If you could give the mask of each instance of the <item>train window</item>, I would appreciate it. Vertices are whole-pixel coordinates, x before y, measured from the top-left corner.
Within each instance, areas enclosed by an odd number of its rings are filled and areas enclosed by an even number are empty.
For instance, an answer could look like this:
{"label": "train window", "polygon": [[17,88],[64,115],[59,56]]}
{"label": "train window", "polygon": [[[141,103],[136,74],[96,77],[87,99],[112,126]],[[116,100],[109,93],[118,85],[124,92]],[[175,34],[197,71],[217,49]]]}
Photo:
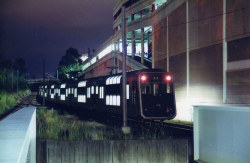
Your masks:
{"label": "train window", "polygon": [[75,88],[74,91],[74,97],[77,97],[77,88]]}
{"label": "train window", "polygon": [[98,94],[98,86],[96,86],[96,94]]}
{"label": "train window", "polygon": [[130,94],[129,89],[129,84],[127,84],[126,87],[126,94],[127,92],[126,96],[127,94],[127,99],[129,99],[129,92]]}
{"label": "train window", "polygon": [[109,105],[109,95],[107,95],[106,98],[106,105]]}
{"label": "train window", "polygon": [[118,84],[120,84],[121,78],[122,76],[121,75],[117,77],[116,82]]}
{"label": "train window", "polygon": [[112,96],[110,96],[109,101],[109,105],[112,105],[112,100],[113,100]]}
{"label": "train window", "polygon": [[86,87],[86,82],[88,81],[82,81],[78,83],[78,87]]}
{"label": "train window", "polygon": [[81,102],[86,103],[86,95],[78,95],[78,102]]}
{"label": "train window", "polygon": [[116,96],[117,100],[117,106],[120,106],[120,95],[118,95]]}
{"label": "train window", "polygon": [[59,97],[61,92],[59,88],[58,90],[58,95]]}
{"label": "train window", "polygon": [[87,98],[90,98],[90,87],[88,87],[87,90]]}
{"label": "train window", "polygon": [[110,79],[109,77],[107,80],[106,78],[106,85],[109,85]]}
{"label": "train window", "polygon": [[92,86],[91,89],[91,94],[94,94],[94,86]]}
{"label": "train window", "polygon": [[148,83],[148,85],[143,85],[141,88],[142,95],[143,94],[151,94],[151,87]]}
{"label": "train window", "polygon": [[66,89],[66,98],[68,95],[68,89]]}
{"label": "train window", "polygon": [[154,83],[153,86],[153,95],[155,96],[159,95],[160,91],[159,93],[159,83]]}
{"label": "train window", "polygon": [[65,95],[61,95],[60,98],[61,100],[65,100]]}
{"label": "train window", "polygon": [[116,95],[113,95],[112,98],[112,103],[113,101],[112,105],[117,105],[117,100]]}
{"label": "train window", "polygon": [[66,84],[61,84],[60,88],[66,88]]}
{"label": "train window", "polygon": [[104,87],[98,87],[100,88],[99,93],[99,98],[102,99],[104,98]]}

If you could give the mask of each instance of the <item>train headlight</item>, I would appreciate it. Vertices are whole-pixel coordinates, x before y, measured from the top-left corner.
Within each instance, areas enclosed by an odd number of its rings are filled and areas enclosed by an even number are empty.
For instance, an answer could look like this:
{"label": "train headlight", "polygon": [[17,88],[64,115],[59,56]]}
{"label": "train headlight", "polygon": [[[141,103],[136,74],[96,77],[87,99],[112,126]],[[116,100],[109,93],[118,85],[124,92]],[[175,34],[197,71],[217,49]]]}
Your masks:
{"label": "train headlight", "polygon": [[141,78],[142,81],[146,81],[147,79],[146,75],[142,75]]}
{"label": "train headlight", "polygon": [[171,82],[172,78],[170,75],[166,75],[165,78],[165,80],[169,82],[170,80]]}

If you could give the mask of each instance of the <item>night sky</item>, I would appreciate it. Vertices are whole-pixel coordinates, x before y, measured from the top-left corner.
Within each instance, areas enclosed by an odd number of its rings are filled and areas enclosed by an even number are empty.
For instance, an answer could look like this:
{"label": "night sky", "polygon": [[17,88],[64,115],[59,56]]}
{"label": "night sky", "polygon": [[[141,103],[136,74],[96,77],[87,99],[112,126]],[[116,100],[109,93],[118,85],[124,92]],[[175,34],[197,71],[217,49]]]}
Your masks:
{"label": "night sky", "polygon": [[28,72],[37,76],[41,76],[42,72],[42,65],[43,59],[46,59],[46,72],[50,73],[54,73],[61,58],[69,47],[77,48],[80,53],[87,52],[87,48],[96,49],[108,38],[112,35],[112,23],[113,19],[112,14],[113,8],[115,4],[115,0],[0,0],[0,59],[14,59],[21,57],[26,61]]}

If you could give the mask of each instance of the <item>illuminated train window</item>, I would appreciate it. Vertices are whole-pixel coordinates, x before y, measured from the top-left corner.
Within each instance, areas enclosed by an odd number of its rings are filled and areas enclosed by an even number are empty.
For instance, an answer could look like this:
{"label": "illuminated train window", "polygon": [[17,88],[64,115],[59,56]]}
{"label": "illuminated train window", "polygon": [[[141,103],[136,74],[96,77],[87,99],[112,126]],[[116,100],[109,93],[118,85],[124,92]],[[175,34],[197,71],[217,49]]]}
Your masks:
{"label": "illuminated train window", "polygon": [[66,84],[61,84],[60,88],[66,88]]}
{"label": "illuminated train window", "polygon": [[62,94],[60,97],[61,100],[65,100],[65,95]]}
{"label": "illuminated train window", "polygon": [[120,84],[121,82],[121,77],[122,77],[120,74],[119,76],[115,76],[107,78],[106,81],[106,85],[116,84]]}
{"label": "illuminated train window", "polygon": [[87,90],[87,98],[90,98],[90,87],[88,87]]}
{"label": "illuminated train window", "polygon": [[91,94],[94,94],[94,86],[92,86],[91,89]]}
{"label": "illuminated train window", "polygon": [[86,95],[78,95],[78,102],[86,103]]}
{"label": "illuminated train window", "polygon": [[127,84],[126,87],[126,96],[128,100],[129,98],[129,84]]}
{"label": "illuminated train window", "polygon": [[86,85],[87,81],[82,81],[78,83],[78,87],[86,87]]}
{"label": "illuminated train window", "polygon": [[120,106],[120,95],[106,95],[106,105],[119,106]]}
{"label": "illuminated train window", "polygon": [[74,97],[77,97],[77,88],[75,88],[74,91]]}
{"label": "illuminated train window", "polygon": [[100,88],[99,91],[99,98],[102,99],[104,98],[104,87],[98,87]]}
{"label": "illuminated train window", "polygon": [[96,86],[96,94],[98,94],[98,86]]}

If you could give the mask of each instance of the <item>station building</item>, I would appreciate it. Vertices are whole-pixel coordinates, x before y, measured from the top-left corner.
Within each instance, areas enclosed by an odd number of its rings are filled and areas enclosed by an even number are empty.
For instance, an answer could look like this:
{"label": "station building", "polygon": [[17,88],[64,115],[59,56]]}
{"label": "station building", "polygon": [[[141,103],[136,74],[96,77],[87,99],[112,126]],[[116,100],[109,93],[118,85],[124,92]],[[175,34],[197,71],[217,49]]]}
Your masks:
{"label": "station building", "polygon": [[250,0],[143,0],[118,0],[113,10],[113,35],[96,50],[94,55],[86,60],[83,65],[83,72],[86,78],[121,72],[122,44],[122,17],[121,8],[125,5],[127,48],[127,71],[131,70],[145,68],[158,68],[163,69],[172,73],[174,78],[177,109],[177,119],[192,121],[192,105],[201,104],[231,104],[250,105],[250,4]]}

